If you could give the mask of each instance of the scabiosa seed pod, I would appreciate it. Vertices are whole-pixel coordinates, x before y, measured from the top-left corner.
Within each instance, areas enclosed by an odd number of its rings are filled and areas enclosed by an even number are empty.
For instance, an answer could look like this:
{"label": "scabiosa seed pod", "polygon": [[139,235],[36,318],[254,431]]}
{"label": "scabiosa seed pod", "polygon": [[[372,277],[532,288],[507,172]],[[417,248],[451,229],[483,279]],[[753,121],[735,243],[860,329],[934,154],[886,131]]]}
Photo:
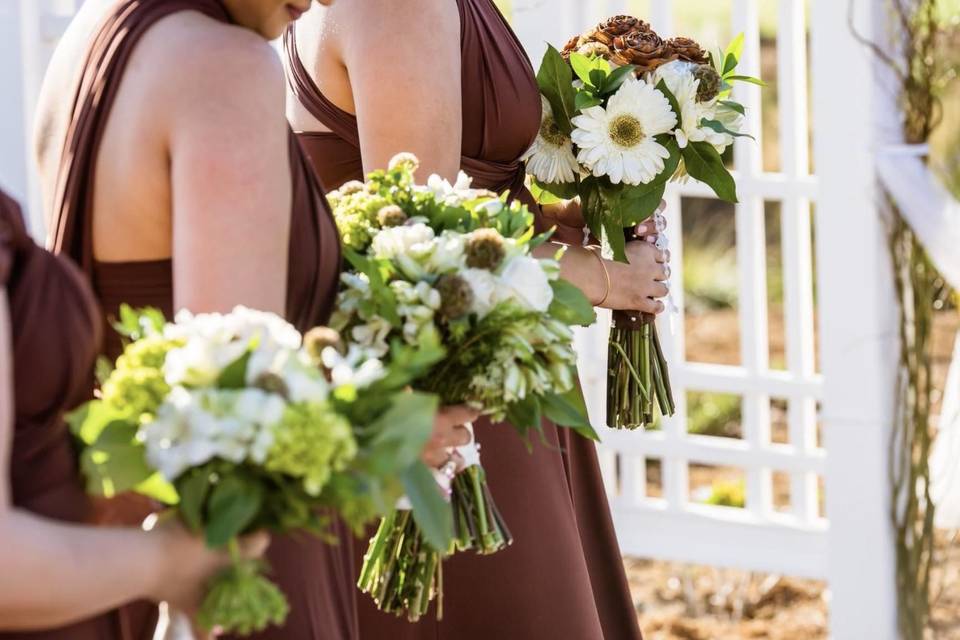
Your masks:
{"label": "scabiosa seed pod", "polygon": [[303,341],[306,352],[315,363],[321,361],[323,351],[328,347],[332,347],[342,353],[343,351],[343,344],[341,335],[334,329],[327,327],[315,327],[307,332],[304,336]]}
{"label": "scabiosa seed pod", "polygon": [[388,170],[394,170],[400,168],[404,168],[411,172],[415,172],[419,168],[420,164],[419,159],[414,154],[407,152],[401,152],[394,156],[390,161],[388,165]]}
{"label": "scabiosa seed pod", "polygon": [[697,64],[707,64],[709,61],[707,54],[703,49],[698,42],[690,38],[684,37],[676,37],[668,40],[668,45],[672,51],[679,59]]}
{"label": "scabiosa seed pod", "polygon": [[441,303],[440,310],[441,314],[448,318],[453,319],[461,317],[469,312],[473,303],[473,292],[468,282],[457,275],[450,274],[442,277],[438,280],[436,287],[441,297]]}
{"label": "scabiosa seed pod", "polygon": [[285,398],[289,398],[289,389],[282,377],[275,373],[271,372],[262,372],[253,382],[253,386],[266,392],[275,394]]}
{"label": "scabiosa seed pod", "polygon": [[702,103],[709,102],[718,96],[722,85],[722,79],[712,65],[706,64],[696,66],[693,72],[694,77],[699,81],[697,93],[697,101]]}
{"label": "scabiosa seed pod", "polygon": [[400,207],[396,205],[387,205],[379,210],[377,214],[377,220],[381,227],[394,227],[403,225],[407,221],[408,217]]}
{"label": "scabiosa seed pod", "polygon": [[501,265],[505,256],[505,249],[502,237],[496,230],[488,228],[475,230],[470,236],[464,248],[467,267],[494,271]]}

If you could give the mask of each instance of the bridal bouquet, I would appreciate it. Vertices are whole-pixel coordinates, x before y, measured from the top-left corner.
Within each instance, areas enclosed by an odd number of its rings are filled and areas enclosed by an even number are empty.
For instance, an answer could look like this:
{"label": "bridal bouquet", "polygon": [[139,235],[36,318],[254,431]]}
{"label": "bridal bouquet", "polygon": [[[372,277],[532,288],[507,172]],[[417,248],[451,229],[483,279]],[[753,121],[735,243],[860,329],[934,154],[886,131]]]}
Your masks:
{"label": "bridal bouquet", "polygon": [[[454,186],[434,175],[425,187],[415,184],[416,158],[403,153],[392,160],[387,170],[371,174],[367,183],[351,182],[329,196],[353,272],[345,274],[332,325],[351,341],[350,352],[394,362],[401,347],[442,352],[443,358],[413,384],[417,389],[437,394],[445,405],[467,404],[498,421],[507,420],[525,437],[541,427],[542,416],[593,436],[577,383],[571,325],[590,324],[595,316],[590,304],[577,288],[560,278],[556,259],[536,259],[530,252],[549,237],[534,235],[532,214],[519,203],[508,204],[494,193],[472,189],[464,173]],[[419,619],[439,589],[440,558],[453,550],[473,549],[480,553],[495,553],[511,540],[491,498],[474,444],[462,452],[468,467],[454,478],[440,478],[452,495],[454,533],[452,545],[402,509],[383,520],[367,552],[359,583],[362,590],[372,595],[381,609]]]}
{"label": "bridal bouquet", "polygon": [[[759,80],[736,74],[744,42],[741,35],[724,52],[708,53],[690,38],[661,39],[647,23],[631,16],[617,16],[570,40],[562,52],[549,46],[537,77],[544,107],[540,133],[525,158],[539,200],[547,203],[579,196],[587,227],[615,259],[626,262],[625,242],[631,239],[631,228],[656,212],[668,181],[691,177],[708,184],[722,201],[737,202],[736,185],[721,156],[737,137],[743,136],[744,107],[731,99],[732,83],[742,81],[762,84]],[[663,415],[672,415],[674,406],[667,367],[652,317],[630,312],[616,312],[610,340],[608,374],[608,423],[615,428],[638,428],[654,423],[655,405]],[[663,218],[656,216],[657,232],[663,231]],[[659,247],[666,247],[662,232]]]}
{"label": "bridal bouquet", "polygon": [[193,315],[183,311],[169,324],[157,311],[122,309],[122,327],[132,339],[103,383],[99,396],[71,416],[72,427],[83,445],[80,464],[92,492],[109,496],[128,490],[140,491],[174,507],[186,526],[204,535],[210,548],[228,548],[235,562],[212,581],[199,613],[201,625],[244,635],[284,621],[289,608],[284,594],[264,576],[264,564],[239,557],[237,537],[261,529],[283,533],[302,529],[323,536],[333,509],[356,527],[390,507],[407,485],[400,476],[431,475],[416,459],[431,433],[437,398],[401,389],[418,369],[390,368],[378,359],[350,360],[343,356],[338,335],[330,329],[316,328],[303,339],[296,329],[277,316],[239,307],[231,313]]}

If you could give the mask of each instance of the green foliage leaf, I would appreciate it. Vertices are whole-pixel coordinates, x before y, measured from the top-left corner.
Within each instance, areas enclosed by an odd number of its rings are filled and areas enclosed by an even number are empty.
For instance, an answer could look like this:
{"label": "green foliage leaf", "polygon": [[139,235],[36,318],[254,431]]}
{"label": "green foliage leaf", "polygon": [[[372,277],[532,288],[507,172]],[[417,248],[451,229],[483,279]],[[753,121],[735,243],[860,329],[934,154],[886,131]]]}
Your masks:
{"label": "green foliage leaf", "polygon": [[758,78],[750,76],[740,75],[731,75],[724,78],[727,82],[733,82],[735,81],[744,82],[760,86],[761,87],[766,87],[767,85],[764,81]]}
{"label": "green foliage leaf", "polygon": [[545,416],[556,425],[573,429],[582,436],[594,441],[599,441],[599,437],[590,423],[584,397],[580,388],[577,384],[574,388],[564,394],[551,394],[543,397],[542,404]]}
{"label": "green foliage leaf", "polygon": [[427,543],[440,552],[446,552],[451,544],[453,533],[453,519],[451,506],[443,497],[431,471],[422,463],[418,462],[403,472],[401,478],[406,494],[413,508],[413,516]]}
{"label": "green foliage leaf", "polygon": [[575,107],[577,111],[583,111],[589,108],[602,105],[604,101],[587,91],[580,91],[576,93],[575,102]]}
{"label": "green foliage leaf", "polygon": [[742,115],[746,114],[745,107],[741,104],[731,100],[720,100],[719,104],[732,110]]}
{"label": "green foliage leaf", "polygon": [[211,492],[207,510],[206,537],[207,545],[212,548],[223,548],[230,540],[242,534],[258,515],[263,502],[263,488],[257,481],[243,477],[237,472],[225,476],[218,482]]}
{"label": "green foliage leaf", "polygon": [[188,528],[195,532],[199,532],[203,528],[204,520],[204,507],[211,488],[211,471],[205,466],[189,470],[179,479],[176,486],[180,497],[179,510],[181,517]]}
{"label": "green foliage leaf", "polygon": [[723,54],[722,60],[724,61],[724,66],[721,75],[724,76],[735,68],[742,57],[745,41],[745,34],[741,33],[732,40]]}
{"label": "green foliage leaf", "polygon": [[113,324],[114,329],[122,336],[130,340],[135,341],[149,335],[161,332],[166,323],[163,313],[156,308],[148,307],[140,309],[135,309],[129,305],[121,304],[119,311],[119,320]]}
{"label": "green foliage leaf", "polygon": [[131,490],[152,476],[155,471],[147,464],[144,446],[136,440],[137,423],[120,419],[111,421],[100,430],[94,442],[86,447],[81,454],[81,469],[87,479],[88,490],[92,493],[109,497]]}
{"label": "green foliage leaf", "polygon": [[738,202],[735,182],[729,172],[724,165],[720,155],[713,146],[705,142],[691,142],[682,152],[685,165],[690,176],[710,186],[719,198],[727,202],[734,203]]}
{"label": "green foliage leaf", "polygon": [[549,46],[544,58],[537,76],[537,81],[541,92],[551,105],[558,128],[568,136],[572,131],[571,118],[576,114],[575,101],[576,90],[573,86],[573,74],[570,67],[556,48]]}
{"label": "green foliage leaf", "polygon": [[534,395],[528,395],[523,399],[509,405],[507,409],[506,419],[519,433],[523,438],[532,430],[540,431],[542,429],[541,420],[540,398]]}
{"label": "green foliage leaf", "polygon": [[577,53],[573,53],[570,57],[569,64],[578,78],[587,85],[595,86],[592,81],[590,73],[596,69],[591,59],[584,55]]}
{"label": "green foliage leaf", "polygon": [[636,67],[632,64],[615,68],[606,78],[599,89],[600,94],[604,96],[608,96],[617,92],[626,80],[634,74]]}
{"label": "green foliage leaf", "polygon": [[248,349],[245,353],[222,370],[216,384],[216,388],[231,390],[243,389],[246,385],[246,374],[252,351]]}
{"label": "green foliage leaf", "polygon": [[134,491],[166,505],[175,505],[179,503],[179,495],[175,487],[158,473],[154,473],[148,478],[134,487]]}
{"label": "green foliage leaf", "polygon": [[701,126],[707,127],[719,133],[725,133],[734,137],[744,137],[756,140],[753,136],[748,134],[735,132],[729,129],[722,123],[716,120],[701,120]]}
{"label": "green foliage leaf", "polygon": [[371,435],[370,444],[371,453],[380,461],[380,472],[388,473],[407,468],[417,461],[423,448],[432,435],[434,419],[438,410],[439,400],[436,395],[417,392],[397,393],[388,409],[377,419],[370,424],[367,429]]}
{"label": "green foliage leaf", "polygon": [[[649,184],[633,186],[625,190],[621,200],[621,206],[623,210],[621,216],[622,223],[625,228],[634,226],[651,217],[659,206],[663,198],[667,182],[658,180]],[[672,175],[672,171],[667,175]]]}
{"label": "green foliage leaf", "polygon": [[667,99],[677,119],[677,128],[682,128],[682,112],[676,97],[667,86],[664,80],[660,80],[657,84],[655,88],[663,94]]}
{"label": "green foliage leaf", "polygon": [[589,300],[578,287],[563,279],[559,279],[550,282],[554,296],[548,312],[551,316],[568,325],[588,326],[596,322],[596,313]]}

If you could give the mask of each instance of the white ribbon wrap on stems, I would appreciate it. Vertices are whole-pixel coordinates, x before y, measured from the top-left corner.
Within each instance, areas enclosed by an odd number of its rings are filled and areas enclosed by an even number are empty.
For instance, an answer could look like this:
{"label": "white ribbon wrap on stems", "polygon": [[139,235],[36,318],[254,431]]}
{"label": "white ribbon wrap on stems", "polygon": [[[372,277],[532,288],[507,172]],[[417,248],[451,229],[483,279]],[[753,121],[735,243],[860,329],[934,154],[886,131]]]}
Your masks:
{"label": "white ribbon wrap on stems", "polygon": [[[929,152],[928,145],[899,145],[883,149],[877,158],[877,169],[882,182],[893,198],[911,228],[920,240],[937,269],[954,289],[960,290],[960,205],[920,158]],[[949,529],[960,529],[960,421],[960,340],[956,345],[945,389],[938,434],[930,457],[932,497],[937,507],[935,514],[936,526]]]}
{"label": "white ribbon wrap on stems", "polygon": [[[480,446],[476,439],[473,424],[467,423],[465,427],[470,433],[471,439],[468,444],[447,450],[452,454],[457,453],[463,460],[462,469],[480,464]],[[452,491],[452,482],[457,470],[448,463],[440,468],[431,470],[438,485],[445,496],[449,497]],[[404,495],[396,503],[396,510],[407,511],[412,510],[412,505],[408,497]]]}

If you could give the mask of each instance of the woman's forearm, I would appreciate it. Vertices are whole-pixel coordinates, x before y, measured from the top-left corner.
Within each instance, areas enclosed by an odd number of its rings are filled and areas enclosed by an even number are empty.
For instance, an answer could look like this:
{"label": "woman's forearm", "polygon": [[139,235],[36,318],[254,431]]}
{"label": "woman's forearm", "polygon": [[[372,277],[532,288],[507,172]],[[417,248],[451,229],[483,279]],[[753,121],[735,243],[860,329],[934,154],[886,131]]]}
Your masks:
{"label": "woman's forearm", "polygon": [[533,254],[540,259],[553,258],[559,250],[566,249],[560,261],[561,277],[578,287],[587,297],[593,305],[598,305],[607,295],[607,278],[604,272],[604,267],[594,250],[576,246],[563,245],[551,242],[547,242],[534,249]]}
{"label": "woman's forearm", "polygon": [[110,529],[61,524],[18,509],[6,509],[0,516],[0,630],[26,630],[58,627],[108,611],[128,602],[149,597],[155,590],[164,558],[160,557],[160,546],[152,538],[155,534],[136,529]]}

